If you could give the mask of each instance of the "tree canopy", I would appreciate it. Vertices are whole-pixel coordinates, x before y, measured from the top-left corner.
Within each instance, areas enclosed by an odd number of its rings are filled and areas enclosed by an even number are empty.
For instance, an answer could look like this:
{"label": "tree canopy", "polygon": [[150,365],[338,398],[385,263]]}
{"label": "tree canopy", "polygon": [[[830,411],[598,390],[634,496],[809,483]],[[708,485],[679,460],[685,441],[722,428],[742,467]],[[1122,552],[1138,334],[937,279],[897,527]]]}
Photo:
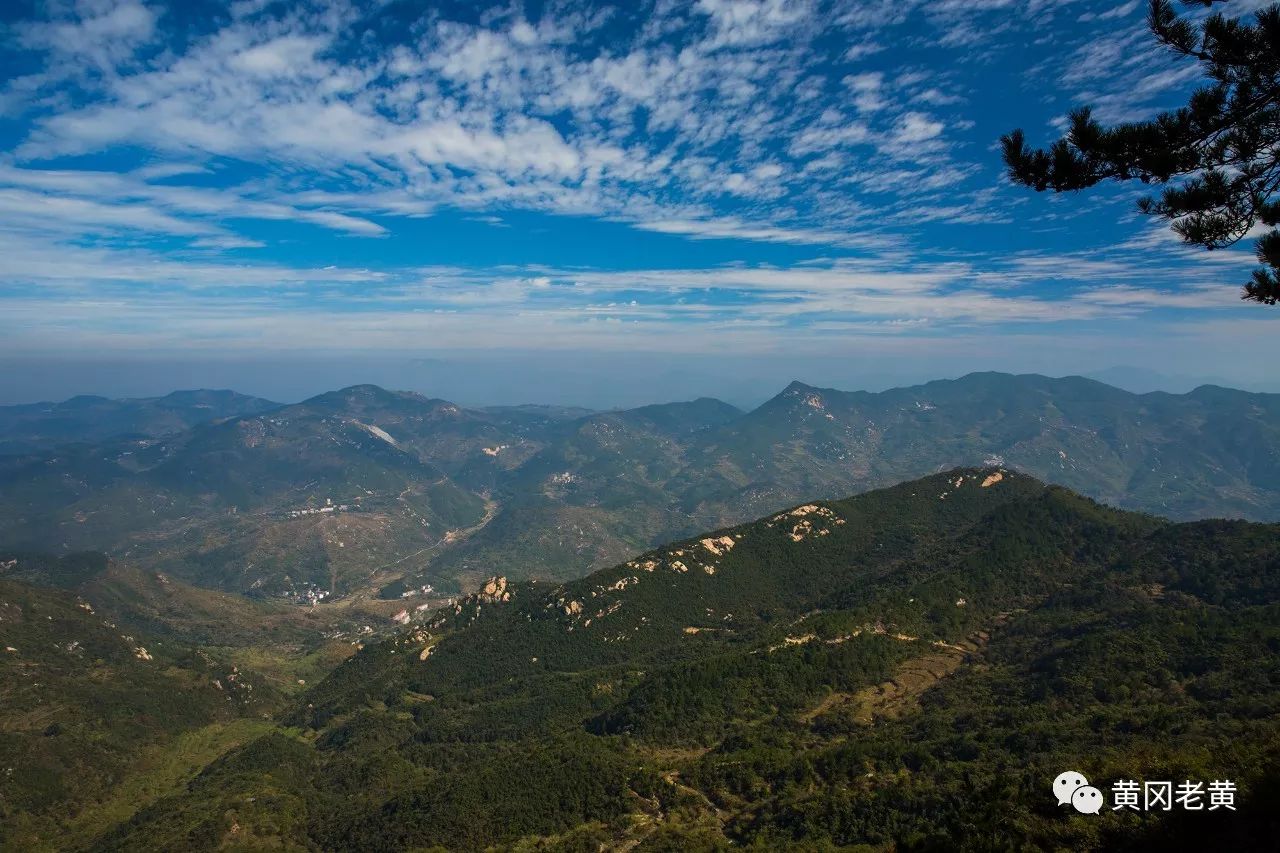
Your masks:
{"label": "tree canopy", "polygon": [[[1185,242],[1211,250],[1227,246],[1254,235],[1259,225],[1266,229],[1257,241],[1257,258],[1262,265],[1244,286],[1242,299],[1272,306],[1280,299],[1280,158],[1280,3],[1239,19],[1214,12],[1199,24],[1179,16],[1170,0],[1151,0],[1147,25],[1157,41],[1180,56],[1199,62],[1209,83],[1193,92],[1186,106],[1148,120],[1103,128],[1087,106],[1071,113],[1068,133],[1047,149],[1029,150],[1020,128],[1002,137],[1004,158],[1013,181],[1040,191],[1076,191],[1110,180],[1164,185],[1160,195],[1139,200],[1140,211],[1164,218]],[[1229,0],[1181,0],[1187,6],[1213,7]]]}

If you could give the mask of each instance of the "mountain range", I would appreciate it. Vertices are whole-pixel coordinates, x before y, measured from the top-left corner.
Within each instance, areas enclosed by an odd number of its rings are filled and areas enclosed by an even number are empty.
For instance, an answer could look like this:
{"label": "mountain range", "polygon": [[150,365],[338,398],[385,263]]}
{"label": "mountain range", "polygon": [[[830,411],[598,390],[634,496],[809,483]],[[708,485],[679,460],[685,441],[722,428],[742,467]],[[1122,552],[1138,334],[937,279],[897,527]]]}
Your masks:
{"label": "mountain range", "polygon": [[[68,585],[109,570],[98,557],[14,558],[0,587],[0,688],[5,698],[0,844],[16,849],[633,850],[1022,850],[1263,849],[1275,832],[1280,773],[1280,526],[1216,520],[1180,523],[1111,508],[1002,466],[959,469],[837,501],[812,501],[651,549],[586,577],[559,583],[499,576],[380,640],[365,643],[324,678],[285,696],[246,666],[237,672],[236,698],[217,700],[228,673],[219,657],[200,658],[177,633],[159,633],[146,647],[99,609],[98,591],[49,592],[30,581]],[[1118,779],[1232,780],[1234,810],[1077,813],[1058,804],[1050,783],[1064,769],[1077,770],[1108,795]],[[115,678],[122,684],[98,706],[71,701],[82,682]],[[133,743],[150,726],[155,742],[132,764],[101,744]],[[166,699],[162,678],[186,693]]]}
{"label": "mountain range", "polygon": [[46,402],[0,407],[0,454],[46,449],[71,442],[93,442],[118,436],[133,435],[152,437],[178,432],[199,424],[234,416],[257,414],[278,407],[277,403],[224,390],[176,391],[162,397],[117,399],[85,395],[74,397],[59,403]]}
{"label": "mountain range", "polygon": [[[1280,396],[1205,386],[1186,394],[1133,394],[1087,379],[987,373],[877,393],[845,392],[795,383],[749,413],[712,398],[602,413],[533,406],[471,409],[421,395],[359,385],[293,404],[226,416],[226,410],[269,405],[251,398],[225,397],[222,408],[187,408],[182,418],[206,421],[165,431],[163,418],[103,440],[99,423],[58,433],[74,443],[0,456],[0,541],[13,547],[61,552],[92,548],[206,587],[314,602],[339,597],[457,596],[492,574],[555,580],[577,577],[664,541],[755,517],[787,503],[878,487],[961,465],[997,464],[1057,483],[1114,506],[1185,520],[1210,517],[1280,519]],[[17,415],[0,412],[0,424],[19,422]]]}

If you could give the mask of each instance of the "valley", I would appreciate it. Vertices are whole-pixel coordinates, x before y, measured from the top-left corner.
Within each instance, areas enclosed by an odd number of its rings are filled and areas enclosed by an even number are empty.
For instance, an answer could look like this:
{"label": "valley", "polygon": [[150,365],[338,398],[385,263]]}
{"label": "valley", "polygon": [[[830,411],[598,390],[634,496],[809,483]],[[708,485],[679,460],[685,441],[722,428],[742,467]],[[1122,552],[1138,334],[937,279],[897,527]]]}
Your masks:
{"label": "valley", "polygon": [[1113,505],[1174,518],[1235,517],[1264,520],[1280,516],[1280,397],[1204,387],[1189,394],[1131,394],[1083,378],[974,374],[958,379],[876,393],[834,391],[795,383],[750,413],[711,399],[595,413],[540,407],[472,409],[414,394],[357,386],[265,412],[224,417],[156,436],[106,439],[0,456],[0,543],[39,551],[101,550],[141,568],[158,569],[203,587],[315,605],[355,597],[372,607],[429,586],[441,601],[465,593],[493,574],[552,581],[576,577],[673,538],[745,520],[795,501],[874,488],[960,465],[1000,464],[1066,486]]}

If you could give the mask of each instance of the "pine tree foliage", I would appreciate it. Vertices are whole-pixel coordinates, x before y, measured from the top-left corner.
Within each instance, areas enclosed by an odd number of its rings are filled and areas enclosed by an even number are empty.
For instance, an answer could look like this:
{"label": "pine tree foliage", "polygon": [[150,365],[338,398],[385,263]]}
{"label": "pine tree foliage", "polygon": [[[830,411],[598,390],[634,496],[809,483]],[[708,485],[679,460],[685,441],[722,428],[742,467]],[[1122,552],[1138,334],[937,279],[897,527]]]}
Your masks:
{"label": "pine tree foliage", "polygon": [[[1140,211],[1164,218],[1185,242],[1212,250],[1233,244],[1251,235],[1259,224],[1270,229],[1257,240],[1258,268],[1244,288],[1242,299],[1272,305],[1280,301],[1280,160],[1280,3],[1238,19],[1215,12],[1198,24],[1179,16],[1171,0],[1151,0],[1147,24],[1157,41],[1180,56],[1199,62],[1209,82],[1192,94],[1186,107],[1161,114],[1152,120],[1101,127],[1087,107],[1071,113],[1068,134],[1045,150],[1028,150],[1022,129],[1002,137],[1004,158],[1013,181],[1040,191],[1077,191],[1109,180],[1134,181],[1164,186],[1159,196],[1140,199]],[[1181,0],[1187,6],[1213,7],[1229,0]]]}

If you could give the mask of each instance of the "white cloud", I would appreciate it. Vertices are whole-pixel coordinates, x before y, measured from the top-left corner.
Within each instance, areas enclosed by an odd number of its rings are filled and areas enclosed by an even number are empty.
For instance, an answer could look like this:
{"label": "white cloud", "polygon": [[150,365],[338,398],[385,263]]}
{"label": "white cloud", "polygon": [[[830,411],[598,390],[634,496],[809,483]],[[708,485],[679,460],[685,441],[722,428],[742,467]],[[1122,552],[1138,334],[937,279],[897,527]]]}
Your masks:
{"label": "white cloud", "polygon": [[[28,48],[47,50],[59,56],[62,63],[84,63],[99,69],[110,69],[131,58],[134,50],[154,35],[158,16],[151,8],[135,0],[80,0],[72,16],[34,23],[29,22],[18,25],[17,31],[23,45]],[[68,70],[64,64],[60,70]]]}
{"label": "white cloud", "polygon": [[215,233],[218,229],[182,218],[176,217],[147,206],[126,204],[105,204],[90,200],[57,196],[10,188],[0,190],[0,221],[31,227],[95,234],[108,232],[139,231],[150,233],[189,236]]}
{"label": "white cloud", "polygon": [[915,112],[905,113],[900,119],[894,138],[898,142],[907,144],[923,142],[934,139],[941,135],[945,127],[943,123],[935,120],[926,114]]}
{"label": "white cloud", "polygon": [[[0,165],[0,227],[50,230],[65,234],[77,229],[90,235],[108,232],[189,236],[221,235],[225,247],[233,245],[223,220],[241,218],[305,222],[335,231],[364,236],[384,235],[384,227],[361,217],[286,200],[280,195],[257,198],[237,188],[220,189],[151,183],[161,179],[189,174],[190,168],[144,169],[132,174],[82,170],[39,170]],[[214,245],[205,239],[203,246]]]}
{"label": "white cloud", "polygon": [[[892,89],[879,71],[847,76],[849,105],[869,120],[832,120],[826,108],[836,83],[824,78],[824,62],[861,59],[877,49],[869,42],[852,57],[847,46],[823,39],[835,21],[824,4],[781,0],[703,0],[691,9],[660,2],[642,28],[622,40],[592,41],[607,15],[556,3],[536,22],[507,12],[487,15],[478,26],[428,14],[401,43],[370,49],[363,39],[361,7],[336,0],[305,6],[238,3],[225,25],[168,43],[164,16],[139,5],[129,16],[127,52],[88,60],[59,52],[48,33],[70,26],[84,44],[102,16],[84,11],[29,27],[28,44],[49,53],[45,76],[6,90],[9,101],[23,101],[33,129],[16,151],[21,163],[141,146],[184,169],[242,160],[287,175],[291,195],[327,199],[336,209],[310,212],[284,201],[269,180],[237,191],[244,198],[292,207],[304,221],[357,234],[382,233],[366,216],[413,209],[418,216],[443,205],[478,210],[512,207],[657,222],[707,218],[724,194],[780,203],[755,209],[739,233],[843,233],[853,228],[855,204],[832,204],[830,193],[807,176],[835,162],[780,163],[778,150],[803,159],[860,146],[854,156],[866,168],[879,168],[881,158],[916,158],[919,168],[957,174],[941,136],[948,125],[904,106],[911,93]],[[43,98],[71,74],[86,95],[73,102]],[[358,193],[334,188],[334,174],[350,175],[360,186]],[[935,88],[917,100],[940,107],[951,100]],[[273,208],[259,205],[243,216],[270,215]],[[88,74],[103,61],[112,66],[110,74]]]}
{"label": "white cloud", "polygon": [[684,219],[642,220],[635,223],[636,228],[660,233],[685,235],[697,239],[733,239],[799,245],[825,245],[851,247],[878,248],[892,244],[891,238],[860,236],[850,233],[765,226],[729,218],[694,220]]}
{"label": "white cloud", "polygon": [[867,72],[848,76],[843,81],[854,94],[854,105],[861,112],[876,112],[886,107],[888,103],[881,97],[884,75],[880,72]]}
{"label": "white cloud", "polygon": [[[908,334],[970,327],[1121,321],[1156,309],[1195,312],[1240,310],[1228,275],[1189,273],[1154,289],[1147,281],[1148,268],[1115,250],[1114,256],[1020,254],[998,261],[985,258],[926,263],[874,260],[821,261],[785,266],[758,265],[671,269],[563,269],[531,266],[492,268],[315,269],[260,262],[233,264],[191,256],[180,258],[144,251],[75,246],[0,230],[0,245],[10,285],[40,284],[39,296],[10,295],[1,329],[5,347],[23,349],[67,338],[48,335],[51,325],[133,346],[147,340],[159,343],[183,329],[196,341],[237,340],[271,327],[272,340],[283,345],[290,336],[276,337],[276,323],[309,341],[328,339],[328,348],[394,349],[408,333],[430,331],[440,345],[475,348],[518,337],[533,347],[603,346],[595,320],[621,323],[627,330],[608,339],[607,349],[638,347],[685,334],[694,336],[678,346],[716,351],[730,334],[750,327],[756,346],[785,346],[817,330],[864,325],[878,333]],[[298,299],[300,284],[311,296]]]}
{"label": "white cloud", "polygon": [[[694,326],[708,349],[743,339],[763,348],[797,342],[806,328],[900,335],[1020,323],[1109,322],[1159,309],[1228,309],[1211,291],[1227,263],[1188,263],[1184,248],[1147,241],[1139,264],[1111,252],[1000,255],[927,245],[923,223],[1006,224],[1022,198],[998,183],[990,152],[970,139],[978,93],[956,68],[991,58],[965,46],[977,35],[1039,32],[1070,3],[1039,0],[901,0],[847,4],[753,0],[658,1],[648,14],[554,2],[536,20],[507,5],[463,23],[436,10],[405,26],[395,45],[369,41],[365,6],[337,0],[304,4],[235,3],[214,27],[184,29],[158,6],[104,1],[52,6],[54,17],[18,28],[23,45],[42,56],[42,68],[0,87],[0,107],[31,129],[14,152],[0,157],[0,245],[7,262],[2,285],[42,284],[60,321],[120,344],[128,327],[154,337],[166,311],[176,319],[163,333],[209,340],[280,330],[280,341],[326,340],[385,349],[429,334],[464,347],[527,335],[548,345],[635,346]],[[235,232],[241,220],[306,223],[343,236],[380,237],[402,217],[427,217],[447,207],[496,225],[518,210],[587,216],[692,240],[751,241],[779,255],[861,253],[865,262],[602,272],[527,268],[508,270],[312,269],[225,260],[255,255],[266,239]],[[1143,35],[1102,23],[1102,36],[1079,37],[1046,59],[1037,72],[1095,99],[1107,116],[1150,109],[1187,85],[1194,73],[1144,53]],[[27,345],[50,322],[29,299],[6,321]],[[929,68],[899,62],[886,43],[914,50],[926,44],[948,60]],[[1147,283],[1152,259],[1177,261],[1160,289]],[[87,170],[79,157],[104,151],[121,171]],[[146,236],[183,248],[145,253]],[[1017,40],[990,38],[992,54]]]}
{"label": "white cloud", "polygon": [[714,34],[710,47],[750,45],[775,41],[813,13],[806,0],[697,0],[696,9],[710,17]]}

